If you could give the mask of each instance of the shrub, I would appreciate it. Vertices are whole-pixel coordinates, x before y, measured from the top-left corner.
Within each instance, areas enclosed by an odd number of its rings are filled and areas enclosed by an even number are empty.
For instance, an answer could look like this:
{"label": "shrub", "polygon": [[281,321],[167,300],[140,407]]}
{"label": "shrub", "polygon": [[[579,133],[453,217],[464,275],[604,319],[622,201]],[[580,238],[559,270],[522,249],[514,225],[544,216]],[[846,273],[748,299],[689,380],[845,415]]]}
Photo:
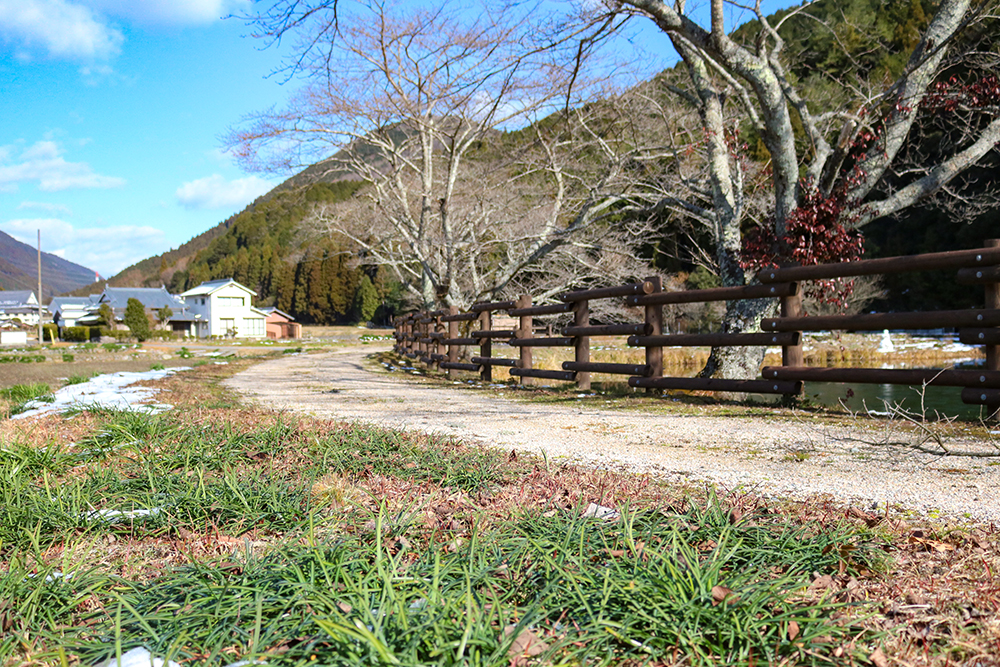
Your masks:
{"label": "shrub", "polygon": [[84,326],[76,326],[72,327],[65,327],[62,333],[62,337],[65,341],[74,342],[86,342],[90,340],[90,327]]}
{"label": "shrub", "polygon": [[59,337],[58,332],[58,327],[54,324],[43,324],[43,340],[47,342],[53,342]]}
{"label": "shrub", "polygon": [[73,362],[75,359],[74,355],[69,353],[63,353],[62,356],[62,361],[68,363]]}

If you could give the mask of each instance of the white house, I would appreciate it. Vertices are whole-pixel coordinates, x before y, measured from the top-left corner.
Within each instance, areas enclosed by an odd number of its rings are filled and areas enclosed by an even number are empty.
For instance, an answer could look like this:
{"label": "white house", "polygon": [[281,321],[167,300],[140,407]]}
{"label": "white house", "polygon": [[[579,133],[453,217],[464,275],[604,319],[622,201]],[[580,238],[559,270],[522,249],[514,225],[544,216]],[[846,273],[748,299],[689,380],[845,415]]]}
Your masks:
{"label": "white house", "polygon": [[266,336],[266,313],[252,306],[250,301],[257,293],[229,278],[205,282],[179,295],[184,299],[186,312],[193,316],[198,338],[214,336],[221,337],[262,338]]}
{"label": "white house", "polygon": [[55,324],[60,327],[72,327],[77,326],[77,319],[92,317],[99,305],[100,295],[91,295],[87,297],[53,297],[48,306]]}
{"label": "white house", "polygon": [[[0,321],[11,322],[15,319],[26,325],[33,326],[37,325],[39,320],[39,303],[33,291],[27,290],[19,291],[0,291]],[[42,310],[43,319],[48,311],[43,305]]]}

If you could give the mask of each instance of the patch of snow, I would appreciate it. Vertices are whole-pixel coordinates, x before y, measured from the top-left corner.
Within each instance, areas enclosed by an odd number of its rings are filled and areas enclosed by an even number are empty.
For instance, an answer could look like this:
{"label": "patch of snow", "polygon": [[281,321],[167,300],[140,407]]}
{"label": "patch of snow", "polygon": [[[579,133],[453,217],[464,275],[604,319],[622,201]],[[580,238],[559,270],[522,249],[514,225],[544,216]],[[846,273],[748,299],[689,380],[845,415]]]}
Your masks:
{"label": "patch of snow", "polygon": [[617,521],[620,517],[620,513],[612,508],[599,505],[595,503],[590,503],[585,509],[582,515],[583,517],[599,519],[603,521]]}
{"label": "patch of snow", "polygon": [[142,405],[158,391],[154,388],[130,386],[142,381],[160,380],[182,370],[189,370],[188,366],[143,372],[121,372],[96,376],[85,382],[61,388],[54,393],[54,400],[49,403],[38,401],[28,402],[26,411],[13,416],[11,419],[22,419],[54,412],[62,412],[72,408],[102,407],[130,411],[138,411],[153,414],[173,408],[165,404]]}
{"label": "patch of snow", "polygon": [[161,508],[146,509],[128,510],[124,511],[107,509],[91,511],[83,514],[83,517],[89,521],[102,521],[112,524],[117,523],[123,520],[146,517],[155,516],[161,513]]}
{"label": "patch of snow", "polygon": [[95,666],[96,667],[181,667],[178,663],[171,661],[166,661],[160,658],[154,657],[149,650],[143,647],[138,647],[127,652],[116,658],[112,658]]}
{"label": "patch of snow", "polygon": [[[44,580],[45,583],[50,583],[62,580],[68,581],[72,579],[74,575],[72,573],[66,574],[60,571],[54,571],[46,576]],[[34,578],[38,576],[37,574],[28,574],[28,578]]]}

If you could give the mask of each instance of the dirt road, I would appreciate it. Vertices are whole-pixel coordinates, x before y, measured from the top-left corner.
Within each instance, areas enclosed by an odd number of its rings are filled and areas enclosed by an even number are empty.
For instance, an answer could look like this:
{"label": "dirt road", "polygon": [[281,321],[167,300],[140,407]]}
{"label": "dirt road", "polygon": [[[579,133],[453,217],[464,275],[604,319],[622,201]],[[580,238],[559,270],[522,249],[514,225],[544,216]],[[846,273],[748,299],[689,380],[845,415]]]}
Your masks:
{"label": "dirt road", "polygon": [[812,427],[804,420],[745,417],[714,417],[686,414],[648,414],[600,408],[531,403],[479,391],[422,384],[419,380],[372,371],[364,358],[375,350],[368,346],[320,354],[290,355],[258,364],[226,381],[227,385],[266,408],[446,435],[501,448],[542,454],[551,461],[565,459],[602,467],[631,470],[673,480],[714,483],[731,490],[740,487],[766,495],[798,497],[822,495],[868,508],[894,506],[899,510],[981,521],[1000,521],[1000,466],[988,465],[994,460],[920,455],[906,451],[863,444],[878,434],[853,429]]}

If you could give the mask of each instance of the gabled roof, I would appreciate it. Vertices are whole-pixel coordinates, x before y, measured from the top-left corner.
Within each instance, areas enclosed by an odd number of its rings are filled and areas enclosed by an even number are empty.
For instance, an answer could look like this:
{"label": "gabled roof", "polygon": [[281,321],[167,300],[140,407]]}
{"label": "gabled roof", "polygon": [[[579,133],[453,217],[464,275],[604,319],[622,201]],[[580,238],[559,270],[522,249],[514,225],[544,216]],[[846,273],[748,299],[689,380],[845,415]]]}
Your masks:
{"label": "gabled roof", "polygon": [[95,302],[88,297],[53,297],[48,304],[49,309],[53,311],[69,306],[70,307],[85,308],[95,305]]}
{"label": "gabled roof", "polygon": [[29,305],[35,298],[34,292],[30,290],[10,290],[6,291],[0,291],[0,307],[15,307]]}
{"label": "gabled roof", "polygon": [[244,290],[253,296],[257,296],[256,292],[237,282],[231,278],[201,282],[198,286],[184,292],[180,296],[185,298],[191,296],[204,296],[209,295],[222,288],[232,284]]}
{"label": "gabled roof", "polygon": [[145,308],[156,310],[166,307],[179,308],[183,305],[178,298],[172,295],[164,288],[124,288],[106,287],[100,298],[100,303],[108,303],[113,309],[124,309],[129,299],[134,298],[141,302]]}
{"label": "gabled roof", "polygon": [[295,321],[295,318],[288,314],[282,311],[275,307],[266,307],[258,309],[268,315],[276,314],[283,317],[289,321]]}
{"label": "gabled roof", "polygon": [[167,321],[172,322],[190,322],[201,319],[201,315],[196,315],[186,307],[174,313]]}

